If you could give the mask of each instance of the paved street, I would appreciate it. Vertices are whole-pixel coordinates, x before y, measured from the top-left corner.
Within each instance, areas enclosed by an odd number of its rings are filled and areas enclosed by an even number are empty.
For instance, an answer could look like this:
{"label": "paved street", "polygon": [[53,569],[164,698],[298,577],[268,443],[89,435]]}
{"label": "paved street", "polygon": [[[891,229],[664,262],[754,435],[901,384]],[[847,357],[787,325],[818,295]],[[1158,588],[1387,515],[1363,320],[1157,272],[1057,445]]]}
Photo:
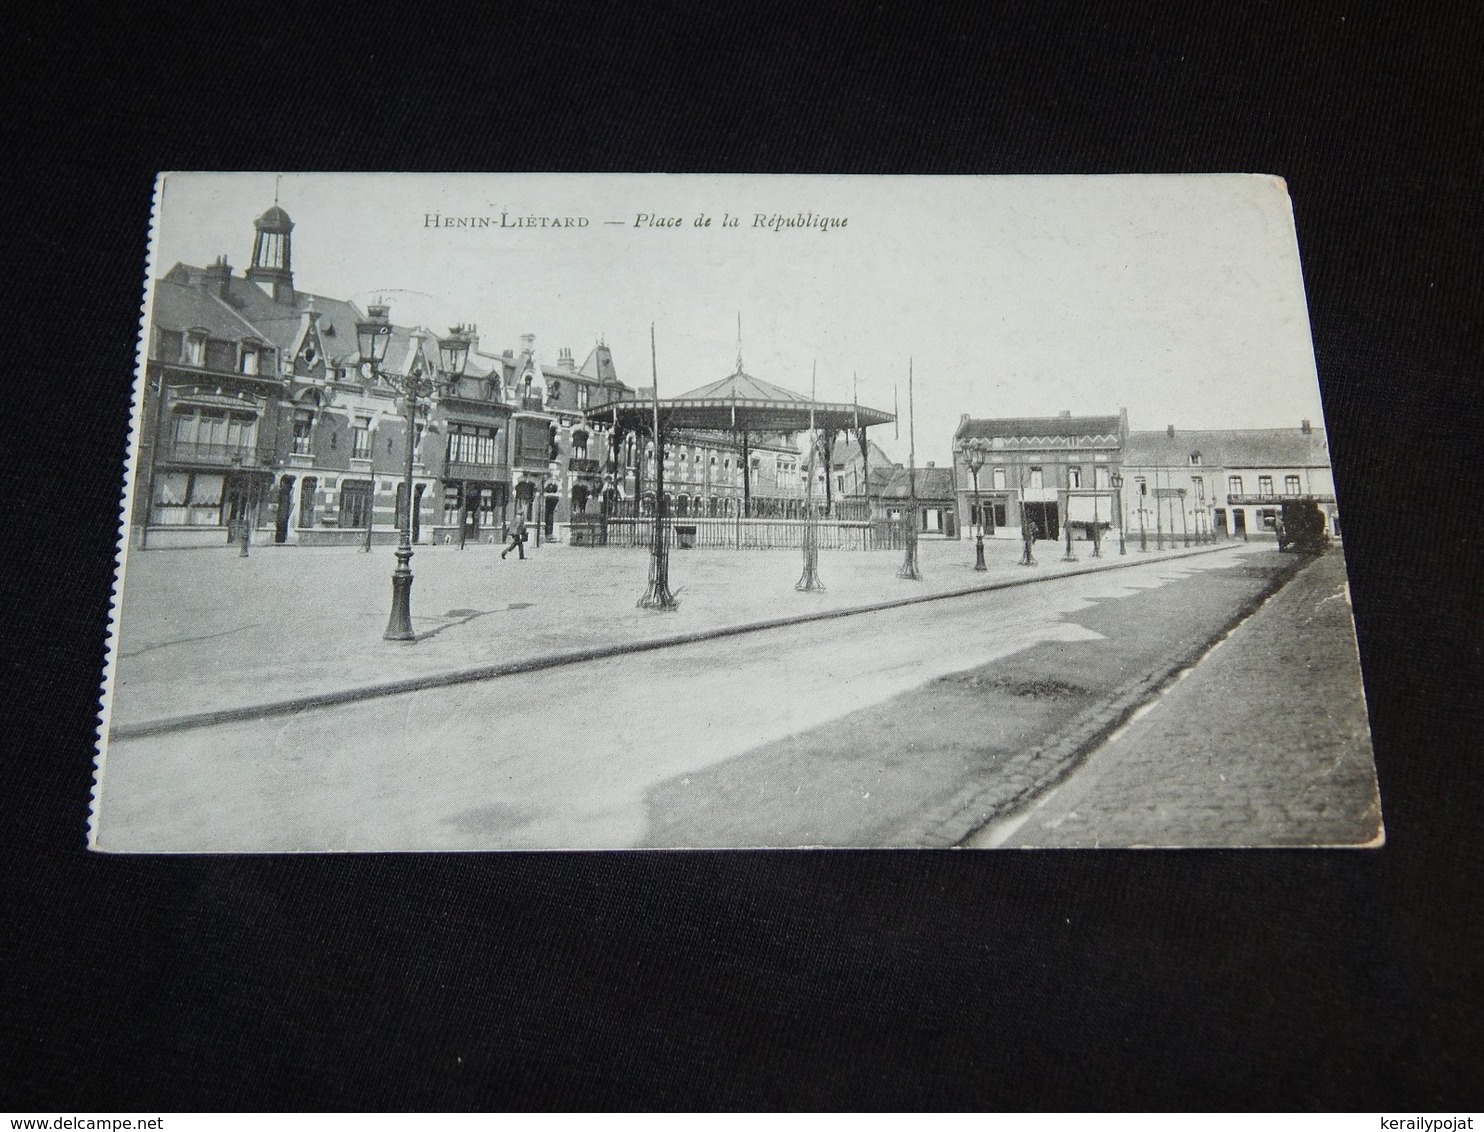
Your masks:
{"label": "paved street", "polygon": [[[1158,667],[1199,651],[1266,591],[1293,560],[1262,544],[1236,544],[1184,558],[1145,556],[1129,568],[1047,580],[1031,585],[281,716],[112,742],[104,772],[102,848],[190,851],[602,847],[661,845],[955,844],[1048,776],[1061,777],[1083,740],[1057,746],[1054,740],[1095,726],[1112,704],[1141,697]],[[577,637],[583,625],[629,622],[643,556],[558,549],[569,561],[627,568],[604,588],[614,599],[557,623]],[[746,571],[768,576],[785,591],[754,598],[771,615],[791,599],[796,555],[729,555],[715,567],[714,587],[740,562],[742,576],[725,589],[748,594]],[[892,571],[895,555],[825,555],[826,582],[852,593],[853,572]],[[708,608],[705,554],[679,563],[675,581]],[[924,571],[947,574],[966,544],[925,544]],[[315,594],[321,608],[338,608],[346,586]],[[494,558],[482,564],[492,587],[499,567],[521,568]],[[351,553],[326,559],[369,574]],[[418,556],[439,565],[458,552]],[[974,580],[965,562],[955,584]],[[577,593],[593,577],[576,571]],[[414,657],[429,640],[400,651]]]}
{"label": "paved street", "polygon": [[1015,817],[984,831],[972,844],[1018,847],[1235,846],[1355,845],[1381,838],[1381,817],[1342,561],[1336,551],[1315,562],[1089,760],[1067,782]]}
{"label": "paved street", "polygon": [[[898,580],[899,552],[820,552],[820,570],[828,592],[804,595],[793,590],[802,570],[800,552],[702,550],[673,552],[670,578],[681,608],[664,613],[634,609],[645,587],[648,558],[644,550],[532,546],[528,560],[501,560],[497,547],[417,549],[412,604],[418,642],[383,642],[390,601],[391,549],[260,547],[244,560],[232,548],[135,552],[128,561],[109,726],[119,728],[154,720],[258,704],[571,652],[779,618],[802,612],[842,609],[923,594],[1136,562],[1137,549],[1120,560],[1113,542],[1102,559],[1091,559],[1087,544],[1076,544],[1080,562],[1062,563],[1060,547],[1041,542],[1035,568],[1018,567],[1019,542],[987,541],[988,573],[973,572],[971,543],[923,540],[920,552],[923,581]],[[1167,559],[1190,550],[1141,556]]]}

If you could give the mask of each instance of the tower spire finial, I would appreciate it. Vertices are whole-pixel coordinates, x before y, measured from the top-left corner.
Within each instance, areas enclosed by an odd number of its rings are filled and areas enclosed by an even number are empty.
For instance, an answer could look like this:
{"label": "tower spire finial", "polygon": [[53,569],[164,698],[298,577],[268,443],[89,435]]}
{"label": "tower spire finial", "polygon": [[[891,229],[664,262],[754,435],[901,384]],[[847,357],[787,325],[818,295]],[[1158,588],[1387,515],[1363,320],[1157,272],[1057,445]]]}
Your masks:
{"label": "tower spire finial", "polygon": [[274,204],[276,207],[279,203],[280,191],[282,175],[280,174],[275,177],[275,189]]}
{"label": "tower spire finial", "polygon": [[737,373],[741,374],[743,370],[742,339],[742,328],[740,311],[738,311],[737,316]]}

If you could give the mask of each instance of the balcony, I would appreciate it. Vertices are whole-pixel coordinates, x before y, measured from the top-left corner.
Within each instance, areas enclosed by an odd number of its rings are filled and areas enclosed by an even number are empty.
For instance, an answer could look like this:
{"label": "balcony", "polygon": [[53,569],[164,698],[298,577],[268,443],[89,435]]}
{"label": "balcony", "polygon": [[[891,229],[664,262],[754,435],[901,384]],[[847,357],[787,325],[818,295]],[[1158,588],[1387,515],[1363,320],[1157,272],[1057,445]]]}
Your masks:
{"label": "balcony", "polygon": [[596,475],[600,473],[601,462],[594,459],[572,457],[569,462],[569,469],[573,474]]}
{"label": "balcony", "polygon": [[443,475],[444,479],[474,481],[503,482],[509,478],[509,469],[504,463],[479,463],[468,461],[450,461],[445,464]]}
{"label": "balcony", "polygon": [[217,467],[252,467],[270,465],[274,462],[272,450],[251,444],[234,444],[180,441],[171,439],[161,445],[159,459],[164,462]]}

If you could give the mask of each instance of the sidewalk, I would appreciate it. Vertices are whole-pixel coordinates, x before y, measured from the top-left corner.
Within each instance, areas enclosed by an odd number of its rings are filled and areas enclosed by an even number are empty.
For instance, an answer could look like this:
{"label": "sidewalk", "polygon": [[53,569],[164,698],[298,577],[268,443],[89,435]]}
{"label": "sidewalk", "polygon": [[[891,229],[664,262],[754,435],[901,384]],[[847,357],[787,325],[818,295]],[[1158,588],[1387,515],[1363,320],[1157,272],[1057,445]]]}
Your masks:
{"label": "sidewalk", "polygon": [[1029,811],[988,829],[972,843],[1013,847],[1308,846],[1379,844],[1384,833],[1341,554],[1334,551],[1315,561],[1086,762],[1081,769]]}
{"label": "sidewalk", "polygon": [[920,545],[921,582],[896,578],[901,552],[820,552],[823,595],[794,592],[803,563],[799,552],[710,549],[672,552],[670,581],[681,607],[670,614],[634,608],[645,587],[648,558],[645,551],[550,544],[530,551],[528,560],[501,559],[495,547],[419,547],[414,562],[412,605],[418,642],[394,643],[381,640],[390,604],[391,550],[382,547],[368,555],[351,548],[257,548],[244,560],[232,548],[132,553],[127,566],[109,726],[115,734],[139,733],[156,722],[313,697],[346,697],[398,682],[425,681],[430,685],[500,666],[541,664],[547,658],[648,645],[678,636],[713,633],[757,623],[1200,554],[1238,555],[1259,548],[1239,543],[1119,556],[1115,542],[1094,560],[1086,543],[1073,544],[1080,561],[1064,564],[1060,545],[1038,543],[1036,568],[1018,567],[1020,543],[987,540],[988,573],[972,571],[973,542],[924,540]]}

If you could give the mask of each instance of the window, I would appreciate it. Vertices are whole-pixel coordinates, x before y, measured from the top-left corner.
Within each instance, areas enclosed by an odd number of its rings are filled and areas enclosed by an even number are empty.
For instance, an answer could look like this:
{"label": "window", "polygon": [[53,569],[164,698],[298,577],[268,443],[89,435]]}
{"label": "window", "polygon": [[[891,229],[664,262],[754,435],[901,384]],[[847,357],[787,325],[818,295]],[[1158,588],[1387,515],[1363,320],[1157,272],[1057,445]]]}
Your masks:
{"label": "window", "polygon": [[1301,493],[1300,478],[1298,475],[1286,475],[1285,480],[1284,495],[1297,495]]}
{"label": "window", "polygon": [[1034,489],[1039,489],[1043,488],[1043,469],[1039,466],[1033,466],[1029,469],[1030,473],[1030,487]]}
{"label": "window", "polygon": [[205,360],[206,335],[202,332],[191,331],[186,334],[183,360],[186,364],[197,367],[203,367]]}
{"label": "window", "polygon": [[1244,494],[1242,477],[1234,475],[1228,477],[1228,494],[1231,496],[1240,496]]}
{"label": "window", "polygon": [[548,457],[549,436],[541,421],[529,420],[517,421],[518,428],[517,437],[517,454],[520,459],[527,462],[544,462]]}
{"label": "window", "polygon": [[370,459],[370,434],[371,420],[369,416],[359,416],[355,418],[352,433],[353,444],[352,453],[353,458]]}
{"label": "window", "polygon": [[588,456],[588,436],[586,432],[578,431],[573,434],[571,455],[573,459],[586,460]]}
{"label": "window", "polygon": [[550,380],[547,384],[547,399],[548,403],[554,403],[560,400],[561,394],[561,382],[557,380]]}
{"label": "window", "polygon": [[993,470],[992,479],[993,489],[998,490],[1005,490],[1006,486],[1006,471],[1004,467],[995,467]]}
{"label": "window", "polygon": [[1093,485],[1095,489],[1106,489],[1110,487],[1110,471],[1106,466],[1096,465],[1093,470],[1094,472],[1094,483]]}
{"label": "window", "polygon": [[1192,476],[1193,491],[1196,498],[1202,501],[1205,497],[1203,477],[1199,476]]}
{"label": "window", "polygon": [[1258,492],[1260,496],[1269,497],[1273,496],[1273,477],[1270,475],[1260,475],[1258,478]]}
{"label": "window", "polygon": [[577,407],[581,410],[585,410],[589,407],[590,399],[590,389],[586,384],[582,384],[577,387]]}
{"label": "window", "polygon": [[498,463],[497,450],[498,429],[455,423],[450,423],[447,456],[448,462],[492,466]]}
{"label": "window", "polygon": [[1189,462],[1190,466],[1201,466],[1202,462],[1202,454],[1198,452],[1192,452],[1189,456]]}
{"label": "window", "polygon": [[845,476],[842,474],[836,476],[836,489],[839,494],[844,494],[845,490]]}
{"label": "window", "polygon": [[1082,487],[1081,476],[1081,470],[1079,466],[1073,465],[1068,467],[1068,487],[1074,489],[1078,489]]}
{"label": "window", "polygon": [[373,484],[369,481],[346,480],[341,483],[339,526],[343,528],[364,528],[370,525],[372,510]]}
{"label": "window", "polygon": [[241,373],[248,375],[255,375],[260,373],[260,353],[258,349],[252,346],[244,345],[241,350],[239,368]]}
{"label": "window", "polygon": [[312,434],[314,419],[314,411],[306,408],[295,409],[293,427],[292,452],[297,455],[310,455],[312,451]]}
{"label": "window", "polygon": [[1135,492],[1140,497],[1147,495],[1147,485],[1146,478],[1142,476],[1134,476]]}

